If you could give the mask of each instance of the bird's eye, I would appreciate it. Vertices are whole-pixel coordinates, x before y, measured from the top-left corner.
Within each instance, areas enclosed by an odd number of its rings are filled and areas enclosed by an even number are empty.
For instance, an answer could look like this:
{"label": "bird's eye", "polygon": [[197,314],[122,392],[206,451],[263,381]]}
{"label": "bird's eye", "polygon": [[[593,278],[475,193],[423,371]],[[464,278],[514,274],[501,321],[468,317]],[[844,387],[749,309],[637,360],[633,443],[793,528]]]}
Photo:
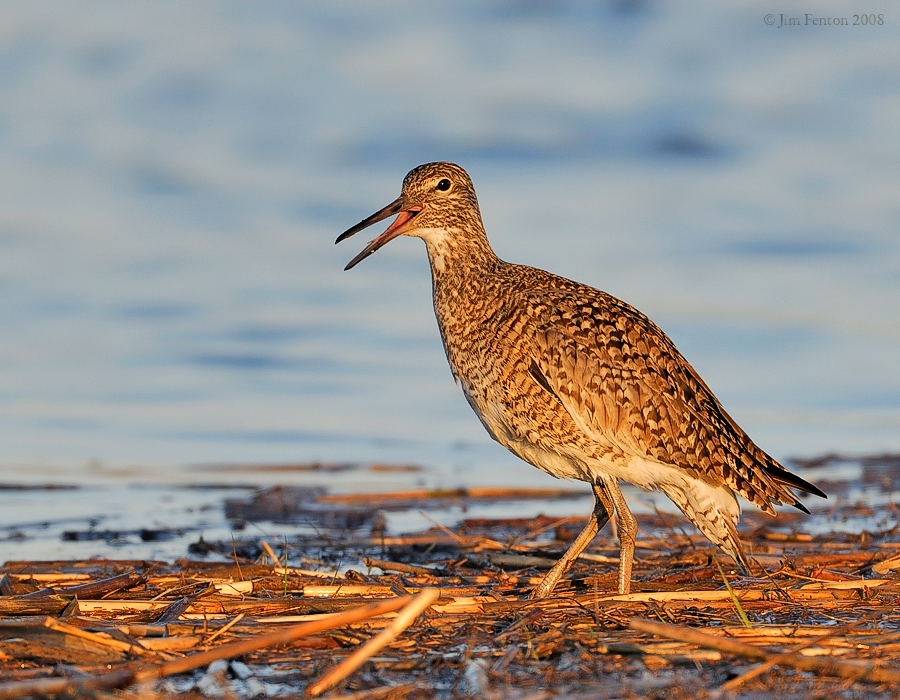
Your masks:
{"label": "bird's eye", "polygon": [[436,186],[436,189],[442,191],[446,191],[450,189],[451,183],[449,179],[444,178],[440,180]]}

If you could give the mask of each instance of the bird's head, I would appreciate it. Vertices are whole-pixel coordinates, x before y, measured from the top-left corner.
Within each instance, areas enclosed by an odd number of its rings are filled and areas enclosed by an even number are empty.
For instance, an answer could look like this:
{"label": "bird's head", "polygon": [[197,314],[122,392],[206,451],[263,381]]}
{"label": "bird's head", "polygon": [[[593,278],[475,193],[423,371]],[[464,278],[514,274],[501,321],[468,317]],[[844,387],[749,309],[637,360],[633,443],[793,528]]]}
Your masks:
{"label": "bird's head", "polygon": [[439,248],[451,244],[451,239],[465,236],[467,231],[483,237],[483,229],[474,188],[466,171],[457,165],[447,162],[435,162],[421,165],[410,171],[404,178],[401,195],[394,201],[341,234],[337,239],[337,243],[374,224],[396,214],[396,218],[382,234],[373,240],[354,258],[345,266],[346,271],[401,234],[422,238]]}

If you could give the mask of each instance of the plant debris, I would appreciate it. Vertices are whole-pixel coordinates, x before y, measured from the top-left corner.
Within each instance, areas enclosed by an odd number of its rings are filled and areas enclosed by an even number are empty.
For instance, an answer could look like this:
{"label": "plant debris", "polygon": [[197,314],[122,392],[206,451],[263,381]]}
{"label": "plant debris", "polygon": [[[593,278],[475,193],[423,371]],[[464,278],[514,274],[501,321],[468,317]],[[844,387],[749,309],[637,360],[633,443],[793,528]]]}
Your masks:
{"label": "plant debris", "polygon": [[[777,520],[746,513],[741,534],[754,563],[750,578],[738,576],[731,561],[677,517],[662,513],[641,514],[632,594],[614,594],[619,544],[608,532],[601,533],[549,600],[530,600],[529,593],[585,523],[582,518],[467,518],[450,528],[436,524],[426,532],[391,534],[379,517],[342,517],[340,510],[383,512],[399,502],[528,498],[521,489],[330,496],[322,490],[269,489],[227,506],[236,521],[293,522],[313,505],[328,504],[334,513],[308,532],[262,535],[245,528],[228,541],[194,541],[189,557],[172,562],[131,560],[7,561],[0,569],[0,699],[44,695],[102,693],[137,685],[143,694],[179,698],[211,697],[498,698],[783,698],[896,698],[900,684],[900,520],[889,502],[873,521],[871,504],[843,499],[805,519],[783,512]],[[885,457],[866,466],[877,489],[888,485],[872,472],[891,462]],[[840,526],[864,520],[878,526],[856,531]],[[540,498],[568,497],[561,491]]]}

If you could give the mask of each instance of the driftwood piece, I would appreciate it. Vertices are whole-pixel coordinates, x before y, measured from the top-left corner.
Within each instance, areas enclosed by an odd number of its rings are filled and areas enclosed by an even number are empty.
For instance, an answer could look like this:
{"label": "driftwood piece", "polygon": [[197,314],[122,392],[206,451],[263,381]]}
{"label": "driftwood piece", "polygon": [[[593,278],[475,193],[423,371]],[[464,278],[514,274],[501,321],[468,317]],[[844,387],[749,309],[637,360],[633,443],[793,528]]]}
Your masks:
{"label": "driftwood piece", "polygon": [[20,597],[22,599],[30,599],[53,596],[71,596],[85,598],[101,598],[111,593],[121,590],[125,590],[141,585],[147,581],[147,577],[129,573],[95,581],[58,588],[46,587]]}

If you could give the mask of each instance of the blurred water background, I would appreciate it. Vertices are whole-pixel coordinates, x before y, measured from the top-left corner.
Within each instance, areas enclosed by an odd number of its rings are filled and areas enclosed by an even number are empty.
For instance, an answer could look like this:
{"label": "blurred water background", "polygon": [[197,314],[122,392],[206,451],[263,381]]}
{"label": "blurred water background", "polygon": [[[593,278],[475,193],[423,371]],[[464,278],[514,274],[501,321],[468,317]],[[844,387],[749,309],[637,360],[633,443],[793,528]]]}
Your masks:
{"label": "blurred water background", "polygon": [[[403,238],[345,274],[341,268],[379,229],[334,247],[337,234],[397,196],[404,173],[421,162],[452,159],[470,170],[493,247],[503,259],[536,265],[606,290],[640,308],[663,327],[754,441],[780,459],[828,453],[868,454],[900,450],[900,12],[889,2],[816,3],[816,17],[847,17],[851,26],[806,26],[803,3],[542,2],[538,0],[458,2],[42,2],[6,0],[0,26],[0,483],[123,484],[132,490],[103,497],[134,513],[135,483],[284,482],[292,472],[245,472],[234,465],[362,462],[422,465],[420,473],[328,472],[316,477],[341,489],[387,488],[406,480],[431,486],[557,484],[490,441],[450,377],[433,317],[428,266],[422,242]],[[66,505],[61,496],[3,494],[3,521]],[[856,12],[883,18],[883,24],[852,27]],[[780,27],[782,16],[799,18],[801,26]]]}

